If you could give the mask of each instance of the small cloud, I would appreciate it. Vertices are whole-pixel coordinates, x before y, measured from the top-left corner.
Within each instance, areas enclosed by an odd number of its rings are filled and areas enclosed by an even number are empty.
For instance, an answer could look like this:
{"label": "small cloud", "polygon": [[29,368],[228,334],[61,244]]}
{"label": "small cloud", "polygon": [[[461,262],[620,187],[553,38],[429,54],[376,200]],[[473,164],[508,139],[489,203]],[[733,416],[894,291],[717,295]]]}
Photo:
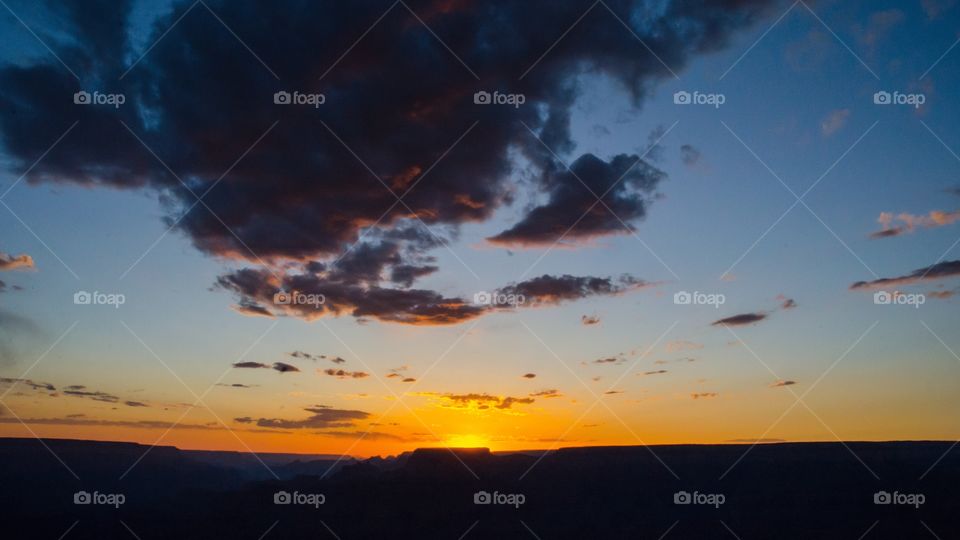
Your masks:
{"label": "small cloud", "polygon": [[532,373],[527,373],[521,376],[523,377],[521,378],[532,379],[536,377],[536,374]]}
{"label": "small cloud", "polygon": [[688,166],[694,166],[701,160],[701,152],[690,144],[683,144],[680,148],[682,162]]}
{"label": "small cloud", "polygon": [[767,318],[767,314],[761,313],[747,313],[745,314],[740,314],[718,320],[712,323],[713,326],[740,326],[752,324],[763,320]]}
{"label": "small cloud", "polygon": [[252,388],[256,386],[258,385],[249,385],[238,383],[230,383],[232,384],[224,383],[219,383],[215,386],[234,388]]}
{"label": "small cloud", "polygon": [[693,399],[704,399],[717,397],[720,394],[712,392],[703,392],[699,393],[692,393],[690,394]]}
{"label": "small cloud", "polygon": [[300,370],[295,366],[282,362],[276,362],[270,367],[277,371],[282,373],[291,372],[299,372]]}
{"label": "small cloud", "polygon": [[536,392],[529,394],[531,397],[535,397],[552,398],[562,397],[562,394],[558,390],[554,389],[547,389],[549,390],[544,390]]}
{"label": "small cloud", "polygon": [[416,382],[416,379],[411,377],[405,377],[401,382],[405,383],[409,383]]}
{"label": "small cloud", "polygon": [[604,395],[610,395],[621,394],[625,392],[621,390],[609,390],[604,392]]}
{"label": "small cloud", "polygon": [[942,261],[929,266],[915,270],[909,274],[890,278],[880,278],[870,281],[861,281],[853,283],[850,287],[851,290],[862,289],[871,289],[880,288],[888,286],[898,286],[915,284],[921,282],[960,276],[960,260],[954,260],[952,261]]}
{"label": "small cloud", "polygon": [[831,112],[826,118],[821,121],[820,126],[822,134],[827,137],[831,136],[845,126],[851,113],[850,109],[840,109]]}
{"label": "small cloud", "polygon": [[330,368],[322,371],[322,373],[341,379],[350,378],[356,379],[369,377],[368,373],[360,371],[356,371],[352,372],[341,369],[334,369]]}
{"label": "small cloud", "polygon": [[915,232],[919,228],[931,229],[950,225],[960,220],[960,210],[948,211],[934,210],[925,215],[917,215],[906,213],[894,214],[890,212],[882,212],[876,221],[881,225],[881,229],[870,234],[870,238],[874,239],[894,237]]}
{"label": "small cloud", "polygon": [[581,315],[581,323],[585,326],[590,326],[599,324],[602,321],[598,315]]}
{"label": "small cloud", "polygon": [[34,261],[30,255],[22,254],[14,256],[0,251],[0,271],[8,271],[22,269],[32,269],[36,267]]}
{"label": "small cloud", "polygon": [[777,298],[778,302],[779,300],[781,309],[792,309],[797,307],[797,304],[794,299],[785,297],[784,295],[779,295]]}
{"label": "small cloud", "polygon": [[669,372],[666,370],[661,369],[659,370],[655,370],[643,372],[642,375],[646,375],[644,376],[651,375],[664,374]]}
{"label": "small cloud", "polygon": [[237,362],[232,364],[234,368],[247,368],[251,369],[264,368],[269,368],[269,365],[258,362],[245,361],[241,362]]}
{"label": "small cloud", "polygon": [[618,365],[626,361],[626,359],[621,357],[608,357],[604,358],[597,359],[592,361],[593,364],[597,364],[604,365],[614,364]]}
{"label": "small cloud", "polygon": [[779,380],[774,383],[773,383],[768,386],[772,388],[779,387],[784,387],[794,385],[796,384],[796,382],[792,380]]}
{"label": "small cloud", "polygon": [[150,406],[145,403],[137,401],[125,401],[124,404],[131,407],[148,407]]}

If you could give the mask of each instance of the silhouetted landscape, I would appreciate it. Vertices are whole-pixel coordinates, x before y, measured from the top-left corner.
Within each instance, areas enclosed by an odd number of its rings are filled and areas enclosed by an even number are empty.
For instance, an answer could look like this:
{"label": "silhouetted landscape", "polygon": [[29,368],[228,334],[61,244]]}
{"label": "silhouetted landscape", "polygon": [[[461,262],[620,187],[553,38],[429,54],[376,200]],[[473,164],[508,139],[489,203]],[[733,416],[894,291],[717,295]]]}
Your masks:
{"label": "silhouetted landscape", "polygon": [[[0,440],[2,503],[7,515],[20,517],[4,523],[8,538],[56,538],[74,524],[70,538],[124,537],[127,526],[141,538],[258,538],[270,529],[277,538],[459,538],[469,530],[472,538],[535,538],[584,538],[658,538],[671,528],[669,538],[733,538],[727,527],[741,538],[857,538],[872,527],[869,538],[923,538],[926,524],[944,538],[958,537],[960,502],[955,490],[960,480],[960,456],[947,454],[928,475],[924,475],[952,445],[945,442],[847,443],[863,464],[841,443],[784,443],[756,445],[721,481],[720,476],[742,456],[750,445],[700,445],[567,448],[549,452],[492,453],[485,449],[421,449],[395,457],[360,460],[310,456],[183,451],[172,447],[155,447],[124,479],[118,479],[148,447],[136,444],[61,440],[43,440],[81,478],[77,480],[34,439]],[[922,505],[874,504],[875,492],[924,494]],[[125,495],[124,504],[74,504],[75,492]],[[523,495],[522,504],[475,504],[475,492]],[[677,492],[724,495],[722,504],[675,504]],[[322,494],[323,504],[276,504],[277,493]]]}

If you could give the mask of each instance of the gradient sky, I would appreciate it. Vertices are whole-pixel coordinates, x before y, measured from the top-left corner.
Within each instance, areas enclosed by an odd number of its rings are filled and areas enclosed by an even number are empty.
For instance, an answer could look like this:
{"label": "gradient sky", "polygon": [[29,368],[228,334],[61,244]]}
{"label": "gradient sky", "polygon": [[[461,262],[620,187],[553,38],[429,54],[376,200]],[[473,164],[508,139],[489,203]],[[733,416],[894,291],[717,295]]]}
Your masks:
{"label": "gradient sky", "polygon": [[[960,63],[958,2],[930,0],[906,6],[896,2],[771,3],[750,25],[730,30],[712,52],[692,52],[682,67],[644,79],[645,94],[633,96],[605,70],[584,70],[575,77],[580,91],[569,110],[571,148],[552,148],[567,165],[585,152],[607,160],[618,154],[644,155],[653,140],[660,144],[643,158],[666,174],[627,234],[623,227],[555,247],[493,244],[488,239],[513,226],[544,199],[528,156],[516,150],[506,180],[516,198],[484,218],[430,226],[450,243],[424,252],[440,270],[417,280],[413,287],[463,299],[542,276],[635,276],[645,286],[511,310],[495,310],[448,325],[410,325],[345,313],[306,320],[273,305],[274,318],[236,311],[238,292],[215,286],[220,276],[241,268],[263,268],[261,258],[197,248],[186,229],[167,230],[171,195],[141,182],[95,182],[68,167],[17,181],[57,136],[28,156],[11,149],[16,104],[27,110],[43,102],[24,103],[17,66],[47,66],[79,88],[97,89],[96,68],[76,81],[37,37],[55,52],[75,45],[75,24],[42,4],[10,0],[0,14],[3,106],[3,160],[1,222],[0,377],[22,380],[1,383],[0,435],[134,441],[195,448],[375,455],[395,453],[421,446],[487,446],[499,450],[602,444],[717,443],[726,441],[956,439],[960,388],[957,275],[960,201]],[[137,2],[127,20],[123,70],[146,52],[130,77],[162,68],[151,59],[182,44],[176,31],[147,50],[190,4],[152,8]],[[233,30],[242,16],[211,2],[224,24],[199,5],[185,16],[234,47],[229,64],[272,78],[256,56],[258,39]],[[439,39],[401,8],[382,21],[383,31],[419,32],[430,54],[463,69],[444,45],[444,3],[411,2]],[[638,65],[650,66],[650,53],[611,12],[596,4],[583,21],[631,40]],[[212,169],[224,169],[271,124],[265,121],[210,159]],[[290,64],[299,62],[317,76],[331,64],[311,56],[280,59],[263,53],[262,62],[281,73],[278,89]],[[143,164],[159,165],[118,122],[94,145],[136,144]],[[73,305],[79,290],[125,294],[122,307]],[[674,305],[678,290],[724,294],[722,307]],[[373,22],[369,17],[343,22],[353,39],[331,39],[329,55],[336,59]],[[922,306],[874,304],[877,290],[927,294]],[[875,105],[874,92],[923,93],[924,106]],[[723,106],[675,105],[675,91],[724,94]],[[925,279],[850,289],[855,282],[900,277],[938,264]],[[204,98],[225,124],[248,113],[208,94]],[[240,361],[294,364],[300,372],[233,368]],[[189,141],[150,139],[158,154],[188,152]],[[888,224],[900,234],[874,239],[882,212],[908,216]],[[557,47],[517,62],[545,71]],[[295,257],[264,257],[273,271],[294,273]],[[742,314],[766,315],[752,324],[713,325],[718,320]],[[336,69],[351,70],[371,49],[349,51]],[[465,104],[480,131],[493,108]],[[282,190],[287,169],[279,165],[261,180]],[[76,120],[68,114],[43,130],[61,134]],[[578,18],[541,30],[555,40]],[[291,357],[293,351],[344,358],[345,362]],[[468,133],[448,157],[478,145]],[[366,373],[360,378],[330,376],[326,368]],[[286,116],[265,137],[285,137]],[[162,85],[183,85],[173,73],[163,73]],[[587,11],[591,2],[572,2],[571,14]],[[328,150],[353,159],[334,138]],[[456,140],[456,135],[431,150],[438,156]],[[564,39],[586,40],[578,24]],[[642,16],[626,17],[644,37]],[[314,415],[321,418],[302,427],[291,423]],[[333,262],[335,253],[301,258]],[[450,46],[469,64],[475,56]],[[816,182],[802,204],[787,209]],[[33,261],[14,269],[21,253]],[[417,190],[431,191],[430,176]],[[450,129],[463,134],[469,122]]]}

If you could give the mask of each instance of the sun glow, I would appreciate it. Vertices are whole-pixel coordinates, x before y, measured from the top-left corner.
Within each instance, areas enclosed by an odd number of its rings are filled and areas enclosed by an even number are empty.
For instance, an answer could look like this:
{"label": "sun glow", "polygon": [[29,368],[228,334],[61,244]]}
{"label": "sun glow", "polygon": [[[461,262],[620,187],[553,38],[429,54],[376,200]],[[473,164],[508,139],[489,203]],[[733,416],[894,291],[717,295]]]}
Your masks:
{"label": "sun glow", "polygon": [[446,446],[453,448],[480,448],[485,447],[489,448],[490,445],[489,440],[482,436],[474,434],[455,434],[447,437],[444,442]]}

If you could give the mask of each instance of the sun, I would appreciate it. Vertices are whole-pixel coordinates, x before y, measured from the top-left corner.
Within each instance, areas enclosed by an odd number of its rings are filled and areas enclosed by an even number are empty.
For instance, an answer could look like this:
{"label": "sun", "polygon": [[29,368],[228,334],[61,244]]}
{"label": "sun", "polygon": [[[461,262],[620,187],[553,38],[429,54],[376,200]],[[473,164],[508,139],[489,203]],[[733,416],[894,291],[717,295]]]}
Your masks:
{"label": "sun", "polygon": [[453,448],[480,448],[489,447],[489,440],[482,436],[474,434],[455,434],[447,437],[444,442],[446,446]]}

